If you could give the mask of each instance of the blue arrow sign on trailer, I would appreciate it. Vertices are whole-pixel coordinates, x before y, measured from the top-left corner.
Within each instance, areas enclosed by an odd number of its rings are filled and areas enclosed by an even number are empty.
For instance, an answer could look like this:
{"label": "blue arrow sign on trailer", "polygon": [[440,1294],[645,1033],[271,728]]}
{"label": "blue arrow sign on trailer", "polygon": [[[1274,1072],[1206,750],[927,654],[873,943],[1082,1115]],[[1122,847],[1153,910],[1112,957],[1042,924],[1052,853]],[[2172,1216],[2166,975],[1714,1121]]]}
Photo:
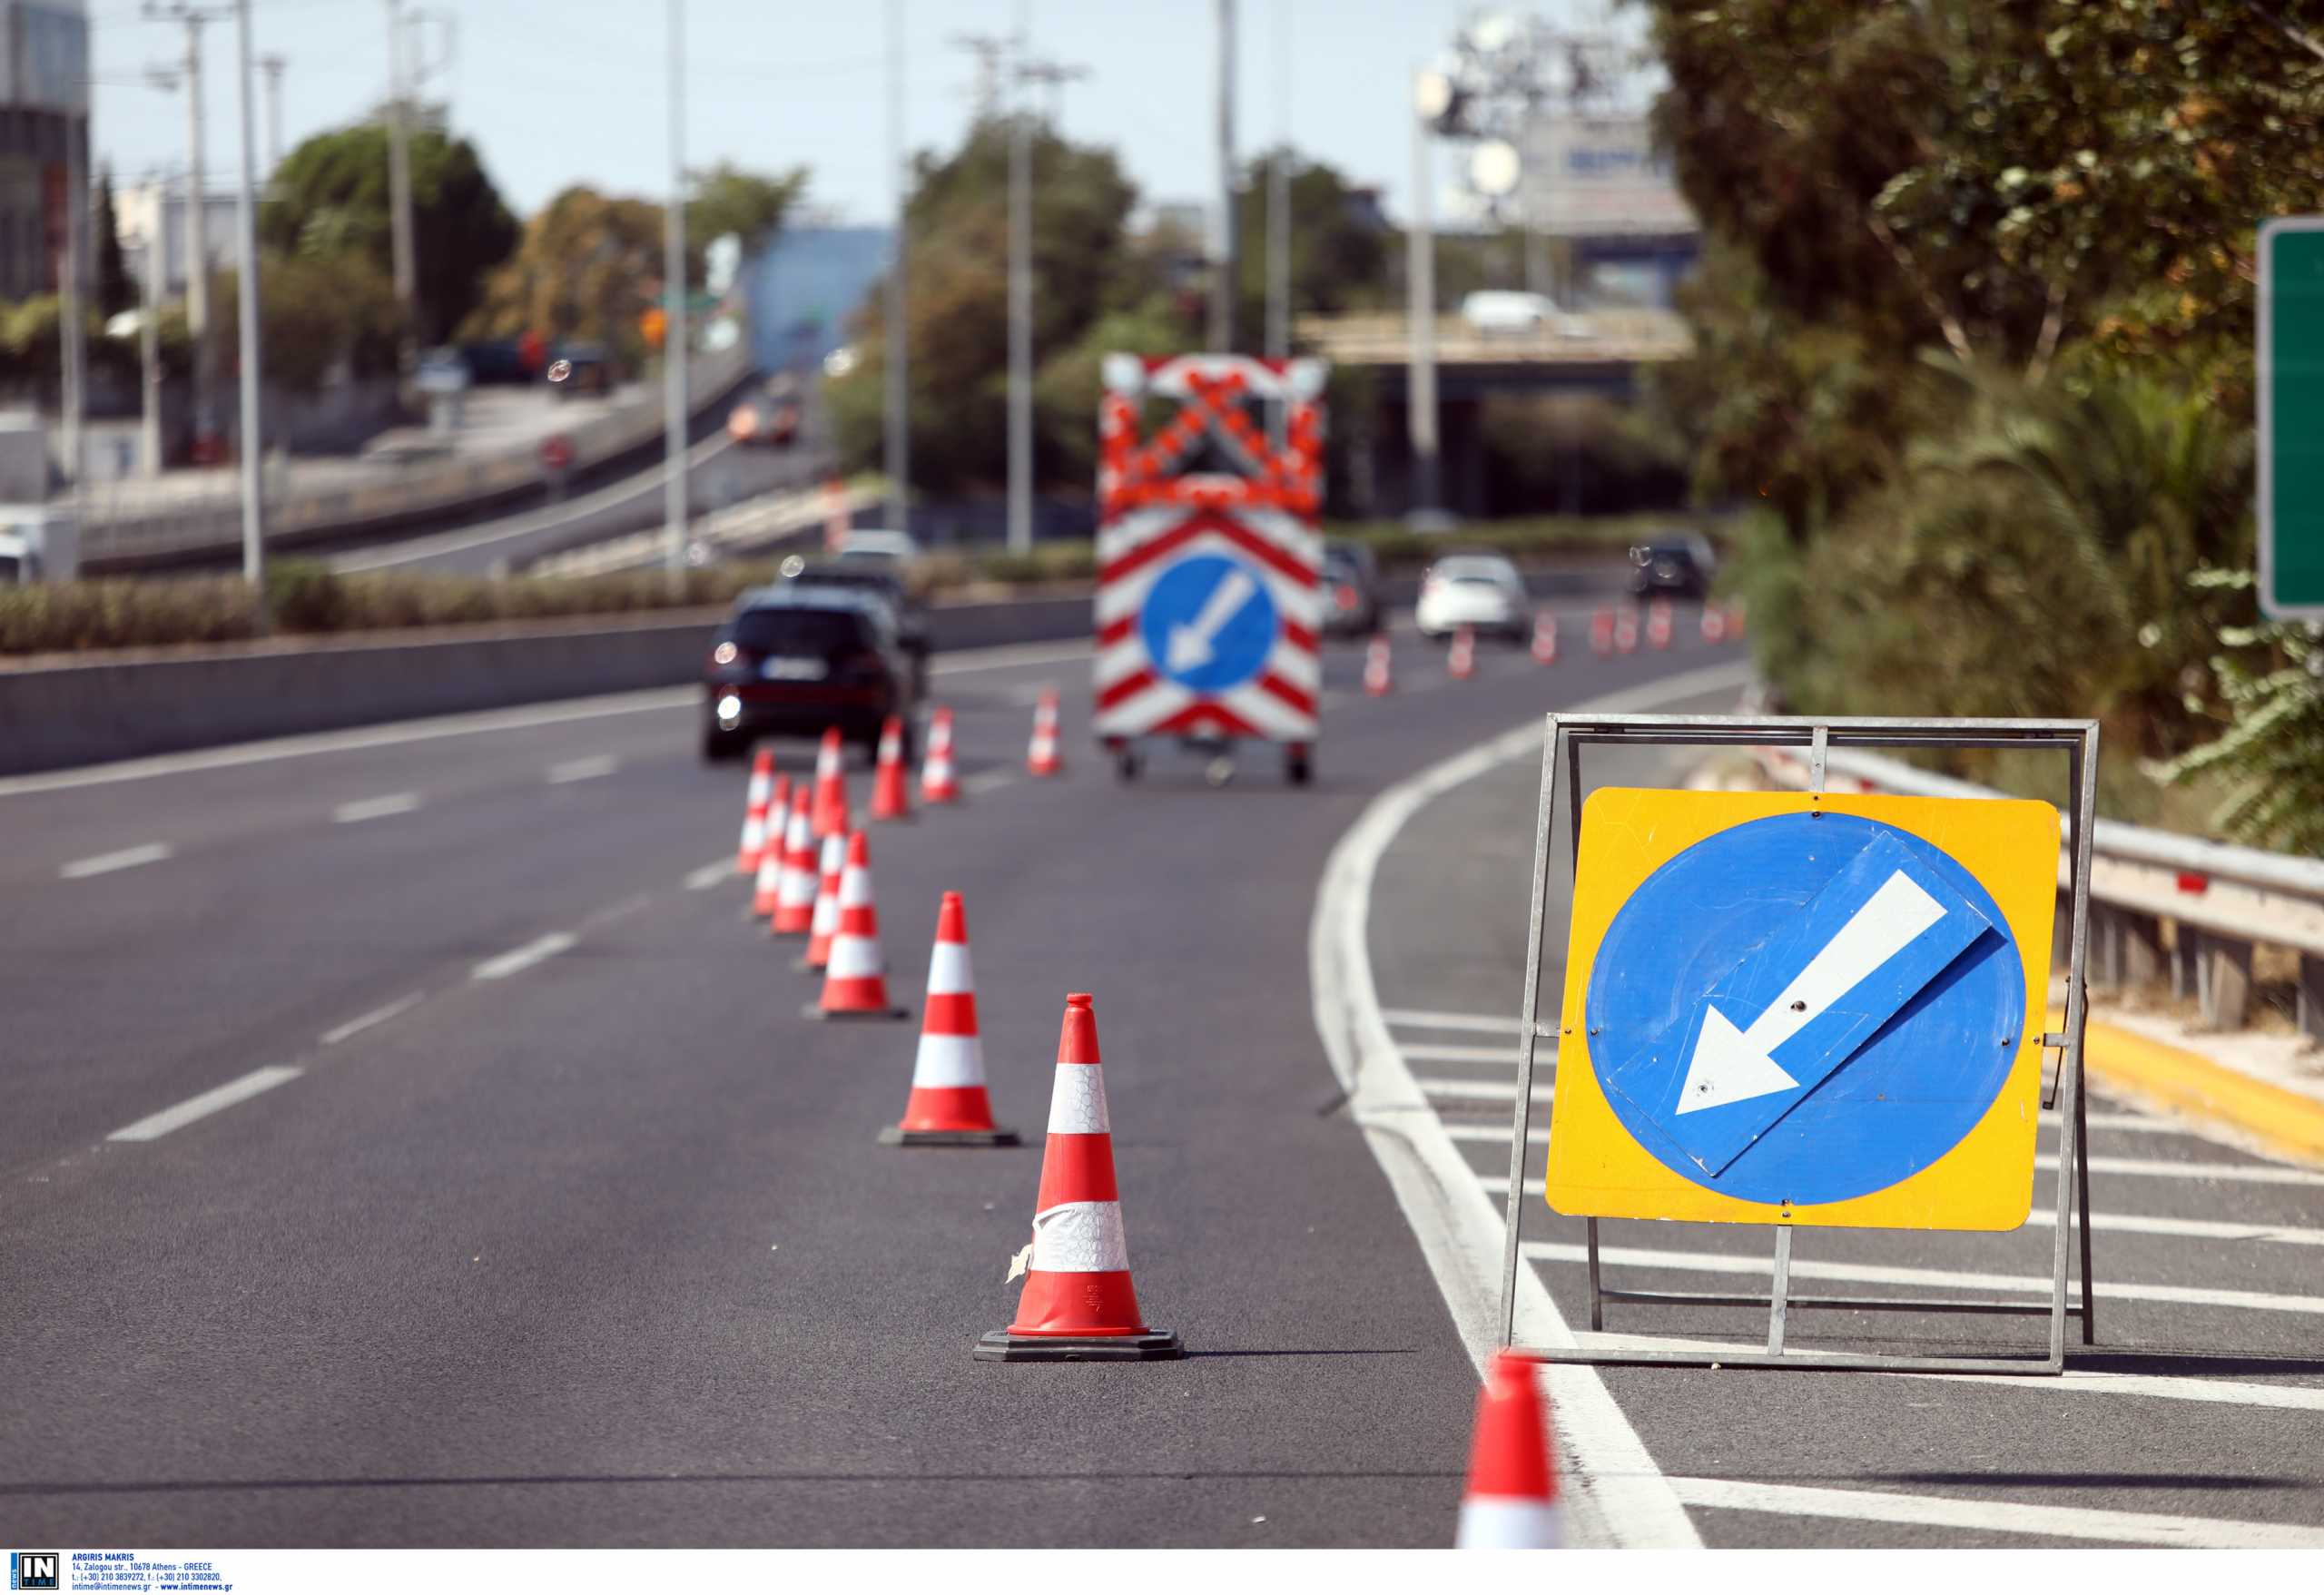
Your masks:
{"label": "blue arrow sign on trailer", "polygon": [[1177,560],[1156,579],[1141,610],[1139,624],[1149,656],[1162,674],[1199,694],[1219,694],[1256,677],[1266,665],[1280,631],[1277,611],[1265,581],[1243,560],[1223,553],[1205,552]]}

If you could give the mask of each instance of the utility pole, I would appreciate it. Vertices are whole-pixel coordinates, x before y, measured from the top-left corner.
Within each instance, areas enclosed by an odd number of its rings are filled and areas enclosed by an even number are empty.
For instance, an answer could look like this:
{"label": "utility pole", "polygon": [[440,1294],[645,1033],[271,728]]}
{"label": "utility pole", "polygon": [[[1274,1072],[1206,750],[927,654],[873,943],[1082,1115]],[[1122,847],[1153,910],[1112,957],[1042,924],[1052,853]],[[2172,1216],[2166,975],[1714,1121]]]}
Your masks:
{"label": "utility pole", "polygon": [[1004,69],[1011,46],[1011,38],[995,34],[954,33],[949,42],[976,57],[978,66],[974,119],[979,122],[990,121],[999,113],[1001,103]]}
{"label": "utility pole", "polygon": [[401,326],[399,343],[401,367],[408,376],[417,366],[418,316],[416,300],[416,266],[413,234],[411,176],[409,163],[409,88],[406,71],[409,34],[402,13],[403,0],[386,0],[389,35],[389,190],[393,284]]}
{"label": "utility pole", "polygon": [[1026,554],[1032,546],[1031,499],[1032,450],[1031,404],[1032,373],[1030,193],[1031,119],[1028,95],[1015,95],[1011,112],[1009,212],[1008,354],[1009,371],[1007,543],[1012,553]]}
{"label": "utility pole", "polygon": [[[1265,356],[1279,360],[1288,357],[1290,342],[1290,191],[1291,0],[1275,0],[1276,88],[1275,149],[1268,172]],[[1279,400],[1268,407],[1272,438],[1276,448],[1284,446],[1287,425],[1287,404]]]}
{"label": "utility pole", "polygon": [[202,87],[201,27],[223,14],[193,8],[180,1],[167,6],[147,0],[143,14],[150,20],[174,20],[185,26],[186,52],[179,71],[187,100],[189,159],[185,226],[188,330],[193,348],[193,399],[194,430],[197,441],[215,438],[218,429],[213,406],[215,359],[211,329],[204,174],[204,123]]}
{"label": "utility pole", "polygon": [[674,588],[683,580],[687,556],[688,487],[685,470],[688,408],[687,363],[688,353],[685,256],[685,227],[684,0],[667,0],[669,189],[664,227],[665,327],[663,355],[665,372],[665,559]]}
{"label": "utility pole", "polygon": [[1235,305],[1239,263],[1239,221],[1236,210],[1236,179],[1234,127],[1236,54],[1236,15],[1234,0],[1216,0],[1217,42],[1216,124],[1221,201],[1218,260],[1214,276],[1208,340],[1214,352],[1232,352],[1235,343]]}
{"label": "utility pole", "polygon": [[250,0],[235,0],[239,63],[239,103],[241,121],[241,173],[237,213],[239,254],[238,313],[241,434],[240,462],[245,579],[261,593],[264,573],[261,421],[261,361],[259,331],[255,177],[256,144]]}
{"label": "utility pole", "polygon": [[162,386],[158,342],[158,318],[162,262],[162,216],[156,214],[143,241],[144,269],[141,275],[141,311],[140,341],[142,401],[140,447],[141,475],[150,478],[159,476],[162,468],[161,414]]}
{"label": "utility pole", "polygon": [[66,125],[64,229],[57,261],[62,363],[63,452],[78,507],[86,473],[85,423],[86,400],[85,285],[87,274],[84,242],[88,195],[84,157],[89,118],[85,107],[76,121],[68,112]]}
{"label": "utility pole", "polygon": [[1409,113],[1413,129],[1413,220],[1407,234],[1408,325],[1410,353],[1407,412],[1413,479],[1407,521],[1419,522],[1437,517],[1439,492],[1438,405],[1434,343],[1434,283],[1433,280],[1432,170],[1429,120],[1416,100]]}
{"label": "utility pole", "polygon": [[895,189],[889,279],[886,286],[884,468],[889,486],[886,520],[891,530],[910,532],[910,436],[907,291],[909,177],[905,124],[903,0],[888,0],[888,160]]}
{"label": "utility pole", "polygon": [[287,58],[280,54],[269,54],[259,58],[258,64],[266,75],[268,135],[267,153],[267,171],[271,178],[281,163],[281,86]]}

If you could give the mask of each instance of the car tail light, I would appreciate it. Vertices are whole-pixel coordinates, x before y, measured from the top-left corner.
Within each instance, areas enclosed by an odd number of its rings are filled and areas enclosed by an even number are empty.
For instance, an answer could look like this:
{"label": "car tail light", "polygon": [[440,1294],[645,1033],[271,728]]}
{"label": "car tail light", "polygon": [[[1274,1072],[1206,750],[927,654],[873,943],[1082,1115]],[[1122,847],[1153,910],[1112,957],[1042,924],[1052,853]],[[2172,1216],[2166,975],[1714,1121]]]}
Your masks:
{"label": "car tail light", "polygon": [[1358,594],[1354,586],[1342,583],[1334,588],[1334,602],[1340,610],[1354,610],[1358,606]]}

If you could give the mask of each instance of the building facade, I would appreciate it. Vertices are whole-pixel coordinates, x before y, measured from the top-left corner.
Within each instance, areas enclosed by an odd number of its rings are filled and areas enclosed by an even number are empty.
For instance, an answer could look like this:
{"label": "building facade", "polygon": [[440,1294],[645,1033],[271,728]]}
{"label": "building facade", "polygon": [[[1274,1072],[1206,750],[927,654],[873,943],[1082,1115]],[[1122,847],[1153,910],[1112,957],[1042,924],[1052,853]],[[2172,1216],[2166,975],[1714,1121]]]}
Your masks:
{"label": "building facade", "polygon": [[84,0],[0,0],[0,300],[15,300],[56,290],[66,238],[72,190],[88,172],[89,36]]}
{"label": "building facade", "polygon": [[[155,297],[165,300],[182,295],[187,282],[187,184],[181,179],[116,186],[113,198],[114,224],[133,275],[143,283],[149,260],[157,260],[161,271]],[[234,269],[238,256],[238,202],[234,194],[212,192],[204,200],[204,248],[212,274]]]}

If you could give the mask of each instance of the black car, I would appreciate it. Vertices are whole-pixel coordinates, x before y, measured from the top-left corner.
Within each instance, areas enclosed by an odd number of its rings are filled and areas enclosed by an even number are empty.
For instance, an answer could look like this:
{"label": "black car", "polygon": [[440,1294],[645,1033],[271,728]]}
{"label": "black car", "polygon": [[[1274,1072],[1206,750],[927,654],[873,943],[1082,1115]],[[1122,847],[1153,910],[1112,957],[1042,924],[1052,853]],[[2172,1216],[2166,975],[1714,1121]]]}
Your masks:
{"label": "black car", "polygon": [[705,762],[737,756],[761,737],[817,738],[831,725],[872,753],[890,714],[905,720],[905,758],[911,759],[912,721],[919,701],[912,660],[901,641],[895,615],[884,599],[869,591],[784,583],[744,593],[714,636],[705,668],[702,749]]}
{"label": "black car", "polygon": [[1360,543],[1334,539],[1325,543],[1322,568],[1324,596],[1324,630],[1326,635],[1368,635],[1379,628],[1381,615],[1376,559],[1369,547]]}
{"label": "black car", "polygon": [[925,611],[891,561],[841,558],[812,565],[795,556],[784,561],[781,570],[785,585],[795,587],[871,593],[883,599],[895,615],[900,644],[912,660],[915,696],[925,696],[927,685],[927,660],[930,650]]}
{"label": "black car", "polygon": [[577,342],[559,345],[545,373],[545,380],[559,399],[569,399],[582,395],[603,396],[611,392],[615,386],[612,364],[604,348],[596,344]]}
{"label": "black car", "polygon": [[1697,535],[1668,538],[1632,547],[1630,554],[1634,567],[1630,586],[1636,597],[1669,596],[1699,599],[1708,596],[1717,560],[1708,539]]}

